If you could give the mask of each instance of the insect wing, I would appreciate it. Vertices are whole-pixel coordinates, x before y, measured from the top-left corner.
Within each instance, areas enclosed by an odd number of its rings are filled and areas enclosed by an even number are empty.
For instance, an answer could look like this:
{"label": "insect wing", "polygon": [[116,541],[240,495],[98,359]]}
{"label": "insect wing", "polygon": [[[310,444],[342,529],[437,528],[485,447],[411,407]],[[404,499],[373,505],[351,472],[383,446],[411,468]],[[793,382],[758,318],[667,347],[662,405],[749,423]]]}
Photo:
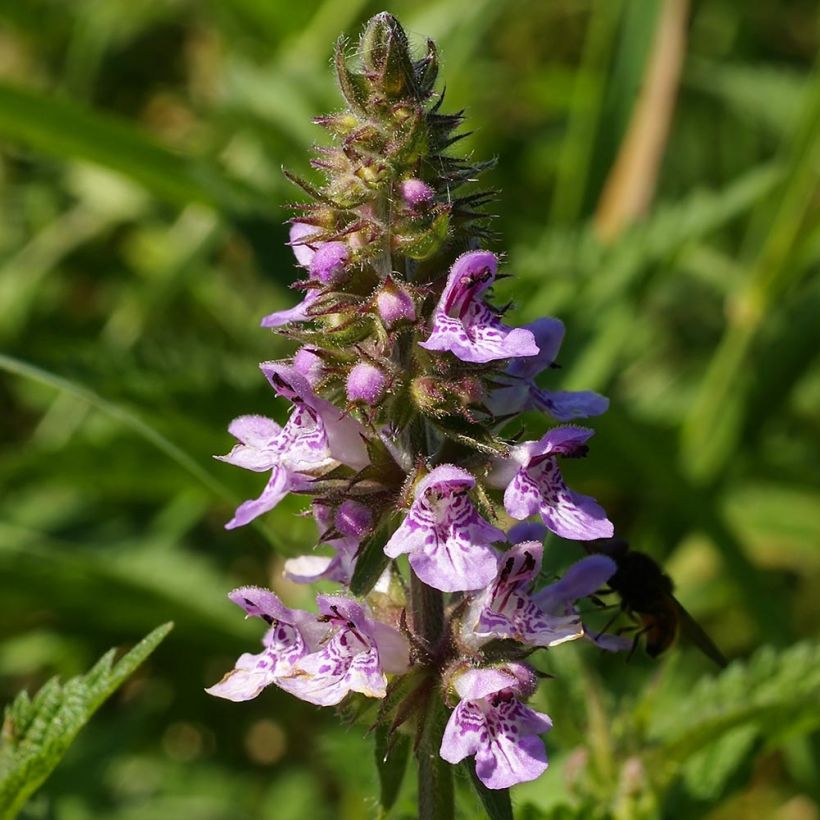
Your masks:
{"label": "insect wing", "polygon": [[674,602],[677,609],[680,621],[679,625],[680,633],[700,649],[705,655],[723,669],[729,664],[724,656],[702,627],[698,623],[687,611],[674,596],[670,596]]}

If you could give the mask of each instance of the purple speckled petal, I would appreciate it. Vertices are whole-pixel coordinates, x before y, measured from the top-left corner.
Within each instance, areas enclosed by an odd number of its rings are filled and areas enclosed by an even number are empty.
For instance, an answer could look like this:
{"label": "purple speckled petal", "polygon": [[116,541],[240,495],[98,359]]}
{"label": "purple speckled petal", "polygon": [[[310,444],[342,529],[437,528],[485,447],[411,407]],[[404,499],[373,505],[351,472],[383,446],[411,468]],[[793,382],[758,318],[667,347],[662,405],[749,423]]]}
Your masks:
{"label": "purple speckled petal", "polygon": [[541,506],[541,494],[537,482],[531,477],[525,468],[517,471],[512,480],[508,485],[504,495],[504,508],[510,516],[518,520],[523,520],[538,512]]}
{"label": "purple speckled petal", "polygon": [[336,705],[352,690],[372,697],[382,698],[387,693],[385,671],[406,671],[409,657],[406,642],[398,632],[383,624],[376,625],[366,608],[357,602],[342,596],[317,596],[317,603],[324,619],[336,632],[320,649],[300,659],[290,675],[276,682],[284,689],[304,700],[322,706]]}
{"label": "purple speckled petal", "polygon": [[272,653],[266,651],[257,655],[245,653],[237,660],[235,668],[227,673],[219,682],[205,690],[208,694],[236,702],[242,702],[253,699],[266,687],[277,680],[274,671],[276,664],[276,660]]}
{"label": "purple speckled petal", "polygon": [[270,470],[278,461],[282,448],[282,428],[276,422],[261,416],[249,415],[239,417],[231,421],[228,431],[240,441],[226,456],[217,456],[215,459],[257,472]]}
{"label": "purple speckled petal", "polygon": [[540,571],[543,546],[538,542],[522,542],[500,556],[497,577],[487,589],[473,598],[462,621],[464,628],[463,638],[466,644],[477,647],[495,638],[513,640],[533,646],[549,647],[581,637],[583,633],[580,619],[575,612],[553,614],[547,612],[538,605],[530,594],[530,587]]}
{"label": "purple speckled petal", "polygon": [[440,465],[419,482],[415,489],[415,499],[405,519],[385,546],[385,553],[392,558],[404,553],[409,553],[411,566],[419,578],[427,584],[443,591],[462,591],[484,587],[494,578],[496,569],[496,554],[490,545],[495,542],[505,540],[503,532],[482,519],[466,493],[475,485],[475,478],[468,472],[453,465]]}
{"label": "purple speckled petal", "polygon": [[496,313],[481,300],[481,294],[494,282],[497,266],[496,256],[486,251],[473,251],[460,256],[451,268],[446,285],[433,316],[430,336],[419,345],[425,349],[452,353],[464,362],[479,363],[525,356],[535,356],[539,351],[532,332],[522,328],[512,329],[502,324]]}
{"label": "purple speckled petal", "polygon": [[468,701],[461,701],[451,714],[444,732],[440,749],[440,756],[446,761],[453,764],[457,764],[467,757],[475,755],[480,747],[482,731],[484,733],[484,720],[481,710],[474,704]]}
{"label": "purple speckled petal", "polygon": [[557,455],[578,456],[586,452],[586,442],[594,432],[585,428],[565,426],[552,429],[537,442],[525,442],[513,448],[509,457],[496,460],[487,480],[491,486],[501,487],[506,485],[503,505],[510,516],[521,521],[538,512],[548,528],[558,535],[569,539],[582,540],[611,537],[613,528],[604,511],[593,498],[574,492],[565,485],[557,463]]}
{"label": "purple speckled petal", "polygon": [[537,779],[548,767],[546,749],[542,740],[536,735],[520,737],[515,723],[502,723],[503,718],[499,718],[499,725],[488,729],[492,739],[490,743],[482,747],[476,755],[476,775],[488,789],[505,789],[520,783]]}
{"label": "purple speckled petal", "polygon": [[577,493],[569,489],[561,481],[561,487],[552,484],[553,496],[545,496],[540,510],[543,520],[547,527],[561,537],[574,540],[593,540],[603,538],[611,538],[614,534],[614,527],[608,519],[604,510],[592,497]]}
{"label": "purple speckled petal", "polygon": [[416,552],[410,555],[410,564],[417,576],[429,586],[447,592],[479,589],[487,585],[494,576],[496,561],[495,553],[491,548],[478,546],[452,538],[443,543],[428,544],[424,552]]}
{"label": "purple speckled petal", "polygon": [[296,663],[309,652],[317,648],[327,631],[327,627],[319,622],[313,614],[286,608],[274,593],[260,587],[242,587],[230,593],[230,599],[245,610],[248,615],[262,618],[270,627],[263,639],[264,651],[256,655],[245,653],[238,660],[234,669],[227,673],[220,682],[206,690],[213,695],[235,701],[244,701],[254,698],[267,686],[292,673]]}
{"label": "purple speckled petal", "polygon": [[[468,670],[457,679],[455,686],[462,699],[451,715],[443,735],[440,751],[442,758],[452,763],[457,763],[469,756],[475,756],[477,777],[489,788],[500,789],[537,778],[547,767],[546,750],[538,735],[551,729],[552,723],[547,715],[535,711],[517,700],[516,695],[522,685],[511,664],[509,668]],[[521,665],[525,677],[531,677],[532,672]]]}
{"label": "purple speckled petal", "polygon": [[357,469],[362,469],[370,462],[366,447],[364,430],[358,422],[350,416],[346,416],[336,407],[329,402],[315,395],[311,386],[307,379],[286,362],[276,361],[268,361],[260,364],[260,368],[278,395],[285,397],[310,409],[315,419],[320,423],[330,455],[337,461]]}

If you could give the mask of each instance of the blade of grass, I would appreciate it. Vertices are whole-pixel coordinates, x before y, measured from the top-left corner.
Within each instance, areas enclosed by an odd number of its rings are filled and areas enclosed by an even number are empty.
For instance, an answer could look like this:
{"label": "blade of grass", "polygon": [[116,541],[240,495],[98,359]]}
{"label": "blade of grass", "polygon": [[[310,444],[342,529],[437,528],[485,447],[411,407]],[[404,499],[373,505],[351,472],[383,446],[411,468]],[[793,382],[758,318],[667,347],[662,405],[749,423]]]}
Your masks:
{"label": "blade of grass", "polygon": [[159,198],[176,205],[198,202],[217,209],[241,212],[269,207],[265,197],[221,175],[215,167],[202,160],[193,160],[174,153],[124,121],[65,100],[0,83],[0,136],[62,159],[83,159],[106,167],[125,175]]}

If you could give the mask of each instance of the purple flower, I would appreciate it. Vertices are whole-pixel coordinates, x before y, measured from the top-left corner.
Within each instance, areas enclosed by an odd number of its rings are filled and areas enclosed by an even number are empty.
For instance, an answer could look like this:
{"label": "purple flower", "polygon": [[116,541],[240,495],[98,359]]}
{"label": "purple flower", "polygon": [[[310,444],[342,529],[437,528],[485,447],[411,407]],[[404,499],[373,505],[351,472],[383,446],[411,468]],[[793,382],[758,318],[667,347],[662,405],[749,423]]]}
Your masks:
{"label": "purple flower", "polygon": [[538,512],[548,528],[561,537],[578,540],[587,540],[612,537],[613,528],[604,511],[593,498],[574,492],[565,485],[558,467],[557,456],[580,456],[586,453],[586,441],[594,434],[591,429],[568,426],[552,429],[537,442],[525,442],[513,448],[509,457],[498,461],[487,480],[492,486],[505,487],[504,506],[509,515],[520,521]]}
{"label": "purple flower", "polygon": [[265,316],[260,323],[262,327],[269,328],[274,328],[283,326],[292,323],[311,321],[313,317],[309,313],[310,308],[318,299],[320,295],[320,291],[314,288],[309,290],[301,302],[291,308],[275,312]]}
{"label": "purple flower", "polygon": [[[310,237],[322,233],[322,229],[312,225],[298,221],[291,224],[288,244],[291,246],[298,263],[303,267],[310,268],[316,249],[320,247],[323,243],[316,241],[309,244]],[[276,328],[292,323],[310,321],[309,309],[318,298],[320,294],[319,289],[309,289],[301,302],[294,307],[269,314],[261,319],[261,327]]]}
{"label": "purple flower", "polygon": [[308,653],[316,650],[328,630],[327,625],[320,622],[315,615],[285,607],[276,595],[268,590],[255,587],[242,587],[228,594],[230,599],[245,610],[248,616],[261,617],[270,627],[263,639],[264,651],[256,655],[246,653],[240,656],[234,669],[229,672],[216,684],[206,690],[210,694],[237,702],[249,700],[255,697],[267,686],[290,674],[298,661]]}
{"label": "purple flower", "polygon": [[510,328],[502,324],[497,313],[481,300],[481,294],[489,288],[496,276],[497,262],[495,255],[486,251],[472,251],[460,256],[452,266],[444,290],[434,313],[431,335],[419,346],[432,351],[449,351],[464,362],[481,363],[511,358],[535,356],[539,351],[533,335],[529,330]]}
{"label": "purple flower", "polygon": [[475,478],[468,472],[453,465],[439,465],[419,482],[415,490],[415,499],[405,519],[386,545],[384,551],[391,559],[408,552],[411,566],[419,578],[431,587],[447,592],[479,589],[491,582],[496,573],[496,553],[490,545],[505,538],[504,533],[484,520],[478,513],[469,498],[468,491],[475,486]]}
{"label": "purple flower", "polygon": [[464,642],[476,648],[493,639],[511,639],[533,646],[548,647],[582,637],[583,629],[577,612],[571,608],[545,610],[536,602],[538,598],[530,593],[541,569],[543,546],[536,541],[527,541],[518,544],[498,558],[498,574],[487,588],[473,597],[462,623],[462,635]]}
{"label": "purple flower", "polygon": [[535,382],[535,378],[554,363],[564,335],[564,325],[559,319],[546,317],[524,326],[533,333],[539,352],[536,356],[520,358],[510,362],[504,373],[495,379],[500,385],[487,397],[486,406],[494,415],[508,416],[529,410],[545,411],[559,421],[569,421],[573,419],[599,415],[605,412],[609,405],[608,399],[592,391],[550,391],[540,388]]}
{"label": "purple flower", "polygon": [[355,567],[356,555],[360,542],[360,537],[352,537],[349,533],[339,532],[337,536],[331,536],[333,529],[333,511],[324,504],[313,502],[313,513],[319,527],[321,542],[333,548],[336,554],[332,556],[306,555],[289,559],[284,562],[284,575],[296,583],[312,583],[322,580],[334,581],[346,585],[350,583]]}
{"label": "purple flower", "polygon": [[552,729],[552,722],[546,714],[540,713],[521,703],[517,697],[527,697],[534,689],[534,676],[527,666],[512,663],[500,668],[470,669],[456,679],[455,688],[461,699],[451,715],[443,735],[440,754],[445,761],[455,764],[470,756],[475,756],[476,775],[487,788],[501,789],[538,778],[548,767],[546,749],[539,735]]}
{"label": "purple flower", "polygon": [[367,607],[342,596],[318,596],[317,601],[321,614],[321,620],[328,624],[330,632],[319,650],[301,657],[288,677],[276,682],[285,690],[306,701],[323,706],[337,705],[349,692],[358,692],[370,697],[383,698],[386,693],[386,673],[400,673],[408,670],[409,656],[406,641],[397,630],[372,618]]}
{"label": "purple flower", "polygon": [[[324,504],[314,501],[313,508],[314,517],[319,525],[321,542],[333,548],[336,555],[330,556],[307,555],[286,560],[284,564],[284,574],[295,583],[312,583],[322,580],[334,581],[346,585],[350,583],[355,568],[359,546],[363,537],[369,533],[372,527],[372,512],[360,502],[349,500],[344,502],[334,511]],[[389,584],[389,569],[377,583],[375,588],[385,592]]]}
{"label": "purple flower", "polygon": [[230,529],[244,525],[273,508],[290,492],[308,489],[312,479],[342,464],[360,469],[368,463],[367,453],[360,434],[361,428],[352,418],[340,418],[340,412],[329,403],[315,396],[306,379],[289,366],[273,362],[261,365],[277,392],[295,402],[290,417],[284,428],[268,418],[250,415],[236,418],[229,427],[229,431],[239,442],[228,454],[217,459],[257,472],[270,471],[270,478],[261,496],[240,505],[226,528]]}
{"label": "purple flower", "polygon": [[[568,568],[561,579],[543,588],[532,596],[532,600],[548,617],[563,618],[578,618],[578,612],[574,604],[577,600],[595,594],[614,574],[617,568],[615,562],[609,557],[600,553],[585,557]],[[584,637],[588,638],[601,648],[610,651],[622,651],[630,648],[633,639],[605,633],[594,633],[582,625]]]}

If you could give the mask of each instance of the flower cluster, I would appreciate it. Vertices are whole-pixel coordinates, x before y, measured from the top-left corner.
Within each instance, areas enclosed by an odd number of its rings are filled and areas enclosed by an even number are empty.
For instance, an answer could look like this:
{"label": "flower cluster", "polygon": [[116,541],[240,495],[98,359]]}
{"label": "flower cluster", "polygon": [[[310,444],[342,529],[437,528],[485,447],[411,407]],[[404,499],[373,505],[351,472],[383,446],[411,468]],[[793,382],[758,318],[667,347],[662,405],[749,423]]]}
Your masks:
{"label": "flower cluster", "polygon": [[[244,654],[210,694],[240,702],[254,697],[271,684],[315,705],[333,706],[352,693],[384,700],[390,681],[421,672],[426,695],[381,716],[394,730],[413,719],[421,731],[433,699],[455,706],[439,744],[442,759],[454,763],[473,756],[477,778],[489,789],[505,788],[540,775],[548,765],[541,734],[551,729],[551,720],[523,703],[536,690],[537,674],[523,660],[533,652],[588,636],[576,603],[602,587],[617,569],[609,557],[593,554],[570,567],[562,579],[544,585],[540,575],[546,533],[584,542],[613,536],[613,527],[598,502],[569,488],[561,475],[561,461],[585,455],[593,430],[566,423],[605,412],[608,401],[597,393],[552,391],[535,381],[554,364],[565,330],[560,320],[546,317],[524,327],[511,327],[490,300],[499,265],[498,255],[479,247],[489,237],[480,207],[492,197],[489,192],[459,193],[483,168],[450,154],[462,116],[441,114],[434,87],[439,58],[432,42],[422,57],[412,59],[404,31],[386,12],[371,19],[360,42],[361,65],[351,69],[340,41],[335,65],[347,108],[316,120],[334,137],[331,146],[318,149],[313,164],[325,177],[321,186],[288,174],[310,197],[291,220],[290,245],[305,277],[296,285],[305,294],[297,306],[264,316],[261,324],[301,345],[290,359],[260,365],[275,394],[290,403],[290,414],[284,426],[263,416],[241,416],[228,429],[238,442],[222,461],[269,476],[259,496],[240,505],[226,527],[243,527],[293,493],[309,498],[318,528],[318,544],[333,553],[305,555],[285,562],[285,576],[299,583],[334,581],[344,592],[317,596],[317,613],[290,609],[270,590],[244,586],[229,595],[233,603],[269,624],[260,654]],[[540,439],[513,443],[504,436],[506,422],[527,410],[546,414],[553,425]],[[605,648],[616,647],[606,636],[593,636]]]}

